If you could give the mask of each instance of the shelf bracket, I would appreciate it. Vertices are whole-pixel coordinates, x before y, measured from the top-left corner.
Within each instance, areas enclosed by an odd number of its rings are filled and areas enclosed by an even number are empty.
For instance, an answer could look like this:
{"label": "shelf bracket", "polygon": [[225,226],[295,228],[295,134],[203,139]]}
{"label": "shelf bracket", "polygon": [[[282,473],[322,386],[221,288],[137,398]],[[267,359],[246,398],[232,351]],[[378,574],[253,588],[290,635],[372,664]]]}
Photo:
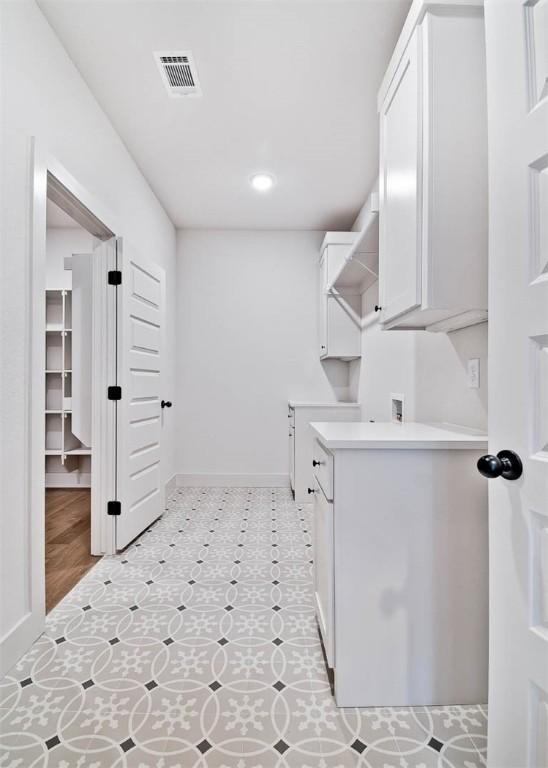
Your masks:
{"label": "shelf bracket", "polygon": [[352,260],[362,268],[377,279],[378,279],[378,273],[377,273],[373,270],[361,262],[358,258],[353,258]]}

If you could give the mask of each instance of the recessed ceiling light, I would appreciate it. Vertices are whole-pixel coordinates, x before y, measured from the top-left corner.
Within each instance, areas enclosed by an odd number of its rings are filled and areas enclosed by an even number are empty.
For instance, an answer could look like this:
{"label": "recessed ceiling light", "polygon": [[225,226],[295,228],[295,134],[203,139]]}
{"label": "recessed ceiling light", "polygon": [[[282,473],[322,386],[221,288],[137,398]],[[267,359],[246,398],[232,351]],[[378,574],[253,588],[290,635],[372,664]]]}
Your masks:
{"label": "recessed ceiling light", "polygon": [[250,180],[251,185],[256,191],[263,192],[270,190],[274,184],[274,178],[272,175],[265,173],[257,173],[252,176]]}

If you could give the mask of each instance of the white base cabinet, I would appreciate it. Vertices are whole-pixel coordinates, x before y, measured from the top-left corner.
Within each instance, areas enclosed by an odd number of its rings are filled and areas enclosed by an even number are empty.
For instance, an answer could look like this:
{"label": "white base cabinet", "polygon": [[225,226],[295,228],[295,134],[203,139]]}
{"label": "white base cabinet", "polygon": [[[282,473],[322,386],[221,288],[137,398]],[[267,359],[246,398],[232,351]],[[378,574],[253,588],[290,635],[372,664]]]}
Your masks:
{"label": "white base cabinet", "polygon": [[309,403],[290,401],[288,410],[289,456],[289,473],[291,486],[297,503],[311,502],[312,495],[308,493],[308,489],[313,489],[314,480],[312,463],[313,459],[313,438],[309,426],[310,422],[319,420],[332,422],[359,421],[361,416],[361,406],[357,403],[338,402],[328,403]]}
{"label": "white base cabinet", "polygon": [[[464,436],[444,443],[442,428],[438,438],[399,441],[397,429],[409,435],[415,425],[387,425],[388,439],[382,439],[382,424],[313,424],[315,447],[314,569],[316,616],[329,666],[333,668],[336,704],[341,707],[410,706],[485,703],[487,698],[488,640],[488,586],[487,483],[478,473],[475,464],[486,446],[485,438]],[[349,440],[330,440],[329,435],[336,427],[339,437],[349,435]]]}

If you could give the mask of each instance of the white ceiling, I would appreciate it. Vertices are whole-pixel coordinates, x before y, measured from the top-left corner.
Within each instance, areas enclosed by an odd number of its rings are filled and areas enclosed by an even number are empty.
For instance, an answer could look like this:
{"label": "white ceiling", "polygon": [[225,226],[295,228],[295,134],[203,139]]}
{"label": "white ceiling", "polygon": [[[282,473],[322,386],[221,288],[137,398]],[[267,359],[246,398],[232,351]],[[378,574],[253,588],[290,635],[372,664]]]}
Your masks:
{"label": "white ceiling", "polygon": [[[200,228],[338,229],[350,226],[377,174],[378,148],[376,93],[411,0],[257,0],[216,2],[184,0],[39,0],[39,5],[176,226]],[[192,50],[204,95],[200,98],[169,98],[153,58],[153,51]],[[252,173],[265,170],[274,174],[278,183],[268,195],[253,192],[247,180]]]}

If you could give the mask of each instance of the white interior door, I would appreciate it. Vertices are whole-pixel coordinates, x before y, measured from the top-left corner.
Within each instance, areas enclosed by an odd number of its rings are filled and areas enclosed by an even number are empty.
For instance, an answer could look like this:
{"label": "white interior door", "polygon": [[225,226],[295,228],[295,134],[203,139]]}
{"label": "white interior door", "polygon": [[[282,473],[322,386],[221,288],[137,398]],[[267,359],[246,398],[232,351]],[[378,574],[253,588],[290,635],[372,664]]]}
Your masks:
{"label": "white interior door", "polygon": [[117,499],[121,503],[120,512],[116,519],[116,547],[121,550],[164,512],[164,497],[160,470],[161,452],[161,402],[162,338],[164,329],[165,285],[165,274],[162,268],[144,259],[125,243],[117,240],[117,265],[122,274],[122,283],[117,287],[118,361],[117,383],[121,388],[121,398],[117,404]]}
{"label": "white interior door", "polygon": [[518,453],[523,462],[523,475],[515,481],[500,478],[490,480],[490,644],[488,763],[493,768],[548,767],[548,0],[485,0],[488,81],[489,177],[490,214],[489,299],[489,422],[490,454],[509,448]]}
{"label": "white interior door", "polygon": [[72,418],[71,431],[86,446],[90,447],[92,443],[92,341],[93,313],[93,254],[73,254],[71,262],[72,276],[72,402]]}

